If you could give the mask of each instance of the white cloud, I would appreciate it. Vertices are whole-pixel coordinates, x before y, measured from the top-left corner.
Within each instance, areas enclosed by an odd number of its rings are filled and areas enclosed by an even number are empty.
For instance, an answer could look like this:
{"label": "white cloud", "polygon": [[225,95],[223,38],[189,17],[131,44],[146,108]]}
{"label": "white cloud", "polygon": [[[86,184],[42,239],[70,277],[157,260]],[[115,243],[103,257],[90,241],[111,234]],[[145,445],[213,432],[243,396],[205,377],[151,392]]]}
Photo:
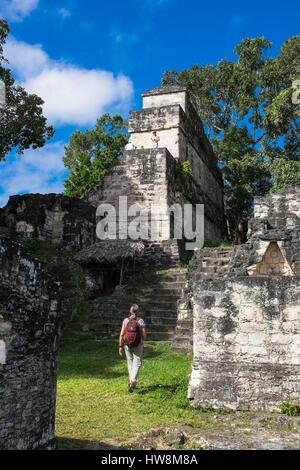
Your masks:
{"label": "white cloud", "polygon": [[45,100],[44,111],[50,122],[56,124],[71,124],[84,126],[85,125],[93,124],[97,118],[111,106],[116,105],[122,108],[127,106],[132,94],[132,85],[129,79],[124,76],[114,77],[112,73],[104,71],[92,70],[86,70],[73,67],[55,67],[45,69],[38,75],[27,80],[24,84],[25,88],[31,93],[36,93]]}
{"label": "white cloud", "polygon": [[40,149],[32,150],[32,149],[25,151],[23,155],[0,163],[1,178],[0,207],[5,205],[10,195],[30,192],[35,193],[63,192],[63,181],[66,175],[66,170],[63,165],[62,158],[64,151],[64,145],[61,141],[56,143],[48,144],[44,147]]}
{"label": "white cloud", "polygon": [[130,79],[124,75],[114,76],[112,72],[101,70],[80,68],[61,61],[52,60],[40,45],[31,45],[11,38],[5,48],[5,54],[12,68],[16,73],[18,79],[28,92],[37,94],[44,99],[44,113],[51,123],[55,125],[73,124],[81,126],[92,125],[99,116],[105,112],[113,110],[126,113],[129,109],[133,92],[133,85]]}
{"label": "white cloud", "polygon": [[39,3],[39,0],[1,0],[0,11],[0,16],[1,16],[12,21],[21,21],[25,17],[29,15],[34,9],[36,9]]}
{"label": "white cloud", "polygon": [[14,38],[10,38],[7,42],[4,48],[5,54],[9,61],[9,65],[14,71],[20,79],[25,79],[31,76],[34,76],[42,72],[43,69],[49,65],[50,60],[46,52],[45,53],[40,45],[30,45],[25,42],[15,40]]}

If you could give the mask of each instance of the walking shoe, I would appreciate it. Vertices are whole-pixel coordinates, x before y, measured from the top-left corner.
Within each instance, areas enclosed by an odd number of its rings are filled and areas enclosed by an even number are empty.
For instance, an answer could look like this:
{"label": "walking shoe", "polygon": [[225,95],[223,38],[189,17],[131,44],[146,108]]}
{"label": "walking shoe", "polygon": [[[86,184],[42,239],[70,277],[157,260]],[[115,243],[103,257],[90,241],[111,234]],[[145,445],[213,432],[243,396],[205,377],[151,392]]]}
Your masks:
{"label": "walking shoe", "polygon": [[131,383],[128,387],[128,392],[131,393],[134,391],[134,388],[132,384]]}

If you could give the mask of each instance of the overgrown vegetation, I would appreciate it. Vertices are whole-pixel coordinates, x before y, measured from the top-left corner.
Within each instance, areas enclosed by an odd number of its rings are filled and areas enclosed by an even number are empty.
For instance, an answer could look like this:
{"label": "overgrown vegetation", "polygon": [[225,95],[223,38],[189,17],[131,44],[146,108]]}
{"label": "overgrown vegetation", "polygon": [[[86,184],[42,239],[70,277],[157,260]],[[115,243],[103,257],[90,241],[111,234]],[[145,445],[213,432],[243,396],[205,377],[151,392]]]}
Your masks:
{"label": "overgrown vegetation", "polygon": [[181,163],[181,173],[184,178],[190,176],[191,176],[191,169],[190,162],[187,160],[186,160]]}
{"label": "overgrown vegetation", "polygon": [[300,405],[287,402],[284,402],[278,405],[278,407],[282,414],[289,416],[299,416],[300,414]]}
{"label": "overgrown vegetation", "polygon": [[65,147],[64,164],[69,170],[69,174],[65,182],[65,194],[68,196],[84,197],[86,193],[94,187],[107,173],[112,166],[116,164],[117,160],[121,157],[124,147],[128,140],[127,131],[127,122],[119,115],[110,116],[109,114],[105,114],[98,119],[94,129],[83,132],[78,130],[71,136],[69,144]]}

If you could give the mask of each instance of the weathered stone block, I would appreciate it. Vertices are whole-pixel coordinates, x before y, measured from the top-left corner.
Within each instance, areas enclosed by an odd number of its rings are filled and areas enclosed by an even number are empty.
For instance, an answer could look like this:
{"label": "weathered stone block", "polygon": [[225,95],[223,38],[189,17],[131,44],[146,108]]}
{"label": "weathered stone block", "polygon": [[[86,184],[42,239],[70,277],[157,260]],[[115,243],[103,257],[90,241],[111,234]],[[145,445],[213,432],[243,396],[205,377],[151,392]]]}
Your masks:
{"label": "weathered stone block", "polygon": [[[276,409],[276,405],[284,401],[298,402],[300,389],[300,273],[297,261],[300,250],[299,228],[300,200],[300,188],[294,188],[285,193],[266,198],[258,198],[255,213],[256,218],[252,221],[249,241],[244,245],[233,248],[230,266],[224,278],[218,270],[209,280],[205,280],[201,274],[201,253],[195,257],[190,269],[193,306],[194,330],[194,352],[193,369],[190,380],[189,396],[194,406],[202,406],[228,407],[234,409]],[[257,224],[257,217],[265,220],[263,227]],[[204,270],[212,264],[208,256]],[[216,302],[215,292],[220,292]],[[292,218],[293,224],[289,223]]]}
{"label": "weathered stone block", "polygon": [[[55,447],[54,434],[55,404],[56,392],[56,366],[57,344],[61,320],[60,303],[60,289],[57,282],[45,264],[29,257],[25,250],[18,244],[6,238],[0,238],[0,287],[1,305],[0,340],[0,449],[28,449],[51,448]],[[45,329],[45,325],[51,325],[51,329]]]}
{"label": "weathered stone block", "polygon": [[1,223],[25,238],[33,238],[41,240],[46,240],[59,247],[63,247],[68,250],[77,250],[89,245],[94,242],[95,236],[95,209],[90,205],[80,199],[67,197],[60,194],[28,194],[11,196],[6,206],[1,211]]}

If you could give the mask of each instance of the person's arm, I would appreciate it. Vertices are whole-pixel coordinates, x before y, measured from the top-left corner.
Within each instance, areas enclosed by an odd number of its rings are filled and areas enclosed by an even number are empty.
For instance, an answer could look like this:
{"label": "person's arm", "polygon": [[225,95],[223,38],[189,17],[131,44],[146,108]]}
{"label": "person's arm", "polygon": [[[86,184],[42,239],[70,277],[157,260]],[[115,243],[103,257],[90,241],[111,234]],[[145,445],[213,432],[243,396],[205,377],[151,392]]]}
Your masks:
{"label": "person's arm", "polygon": [[147,328],[143,327],[141,329],[141,334],[143,339],[145,340],[146,338],[146,329]]}
{"label": "person's arm", "polygon": [[120,332],[119,341],[119,355],[122,356],[123,352],[123,342],[125,334],[125,327],[123,322],[122,327]]}

